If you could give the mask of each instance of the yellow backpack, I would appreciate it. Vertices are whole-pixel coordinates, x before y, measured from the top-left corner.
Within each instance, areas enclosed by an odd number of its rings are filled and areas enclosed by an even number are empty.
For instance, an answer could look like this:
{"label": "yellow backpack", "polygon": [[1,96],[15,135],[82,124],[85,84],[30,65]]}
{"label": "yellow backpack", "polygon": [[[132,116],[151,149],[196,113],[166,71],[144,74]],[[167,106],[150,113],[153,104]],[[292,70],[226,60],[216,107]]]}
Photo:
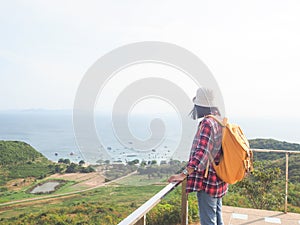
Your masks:
{"label": "yellow backpack", "polygon": [[205,176],[207,176],[208,169],[210,162],[211,162],[217,174],[217,176],[227,183],[232,184],[242,180],[245,176],[247,174],[253,170],[253,152],[250,148],[249,143],[247,139],[238,125],[233,124],[229,123],[227,118],[224,118],[222,122],[214,116],[208,115],[207,117],[213,118],[215,120],[223,127],[222,142],[222,146],[223,154],[218,165],[215,164],[214,160],[210,154],[210,159],[207,165]]}

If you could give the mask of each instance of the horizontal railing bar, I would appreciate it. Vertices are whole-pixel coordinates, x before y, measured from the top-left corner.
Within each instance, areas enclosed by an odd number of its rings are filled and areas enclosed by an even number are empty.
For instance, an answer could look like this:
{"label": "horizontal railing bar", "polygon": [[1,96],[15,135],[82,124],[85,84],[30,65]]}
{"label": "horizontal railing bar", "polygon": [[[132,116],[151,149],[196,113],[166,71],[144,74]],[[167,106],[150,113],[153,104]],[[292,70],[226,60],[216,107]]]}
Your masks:
{"label": "horizontal railing bar", "polygon": [[300,151],[292,150],[278,150],[262,149],[250,149],[253,150],[255,152],[267,152],[282,153],[296,154],[300,154]]}
{"label": "horizontal railing bar", "polygon": [[177,182],[179,183],[170,183],[166,186],[159,192],[141,206],[132,213],[126,218],[117,225],[133,225],[137,222],[149,211],[160,202],[163,197],[165,196],[171,191],[179,184],[182,182]]}
{"label": "horizontal railing bar", "polygon": [[[127,217],[118,224],[119,225],[133,225],[135,224],[154,207],[160,202],[162,198],[168,194],[171,191],[178,185],[182,182],[177,182],[179,183],[171,183],[166,186],[159,192],[146,202]],[[266,152],[283,153],[296,154],[300,154],[300,151],[292,150],[280,150],[260,149],[250,149],[256,152]]]}

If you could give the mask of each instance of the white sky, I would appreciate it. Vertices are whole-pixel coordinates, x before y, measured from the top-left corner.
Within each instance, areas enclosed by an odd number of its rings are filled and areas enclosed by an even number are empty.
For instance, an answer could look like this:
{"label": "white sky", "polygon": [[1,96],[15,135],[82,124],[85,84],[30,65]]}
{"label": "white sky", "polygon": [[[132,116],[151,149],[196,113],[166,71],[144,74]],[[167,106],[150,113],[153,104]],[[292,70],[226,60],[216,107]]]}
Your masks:
{"label": "white sky", "polygon": [[279,0],[213,1],[137,1],[40,1],[28,0],[26,1],[1,1],[0,6],[0,110],[37,108],[54,109],[71,109],[79,83],[87,70],[99,57],[122,45],[140,41],[162,41],[176,44],[196,54],[212,71],[223,93],[227,114],[237,116],[300,117],[299,97],[300,93],[300,1]]}

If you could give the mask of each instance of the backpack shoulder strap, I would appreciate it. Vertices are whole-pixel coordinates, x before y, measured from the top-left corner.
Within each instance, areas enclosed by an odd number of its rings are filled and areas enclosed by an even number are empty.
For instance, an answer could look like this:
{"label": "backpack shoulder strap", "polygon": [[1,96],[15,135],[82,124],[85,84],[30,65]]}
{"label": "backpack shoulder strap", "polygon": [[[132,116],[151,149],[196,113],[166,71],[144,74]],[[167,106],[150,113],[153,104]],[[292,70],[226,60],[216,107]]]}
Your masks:
{"label": "backpack shoulder strap", "polygon": [[[207,118],[211,118],[218,122],[222,127],[222,128],[226,127],[228,119],[225,116],[222,122],[218,117],[217,119],[217,116],[212,115],[208,115],[206,116],[204,117]],[[210,162],[211,164],[212,162],[213,166],[217,166],[216,165],[214,161],[214,158],[212,156],[210,152],[208,152],[208,160],[205,173],[204,176],[204,178],[207,178],[208,177],[208,173]]]}
{"label": "backpack shoulder strap", "polygon": [[214,161],[214,158],[212,156],[210,152],[208,152],[208,159],[206,168],[204,176],[204,178],[207,178],[208,176],[209,166],[211,162],[215,168],[216,165]]}
{"label": "backpack shoulder strap", "polygon": [[208,115],[204,117],[207,118],[211,118],[218,122],[222,127],[225,127],[227,125],[228,121],[229,120],[225,117],[224,117],[222,122],[220,118],[221,117],[218,117],[214,115]]}

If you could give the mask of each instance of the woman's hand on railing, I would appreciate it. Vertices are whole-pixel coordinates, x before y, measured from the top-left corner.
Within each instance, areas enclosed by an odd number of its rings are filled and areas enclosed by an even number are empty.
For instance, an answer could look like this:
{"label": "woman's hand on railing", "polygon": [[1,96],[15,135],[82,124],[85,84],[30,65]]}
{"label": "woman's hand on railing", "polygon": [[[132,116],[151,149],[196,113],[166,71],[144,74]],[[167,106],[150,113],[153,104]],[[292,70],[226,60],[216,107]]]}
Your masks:
{"label": "woman's hand on railing", "polygon": [[171,176],[168,180],[169,183],[180,182],[182,182],[186,177],[186,175],[182,173],[178,174],[176,174]]}

